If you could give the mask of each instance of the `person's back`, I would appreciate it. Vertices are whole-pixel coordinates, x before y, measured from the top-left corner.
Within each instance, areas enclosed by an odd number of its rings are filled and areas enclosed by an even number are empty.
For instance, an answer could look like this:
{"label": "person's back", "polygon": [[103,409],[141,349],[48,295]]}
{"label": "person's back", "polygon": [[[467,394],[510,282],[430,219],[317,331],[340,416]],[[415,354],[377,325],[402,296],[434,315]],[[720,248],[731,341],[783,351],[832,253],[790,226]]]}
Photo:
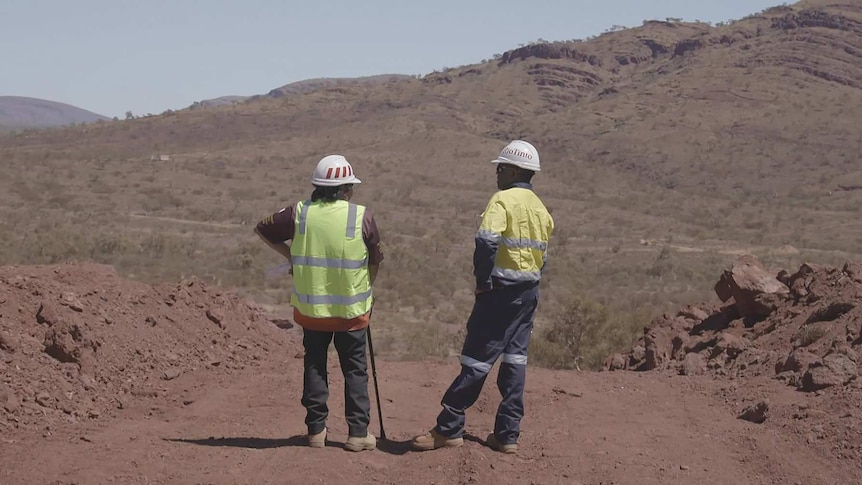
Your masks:
{"label": "person's back", "polygon": [[294,282],[291,303],[294,308],[294,321],[303,328],[304,364],[304,380],[302,402],[307,411],[305,422],[307,426],[309,447],[325,447],[327,434],[328,400],[327,351],[333,341],[338,354],[345,383],[345,415],[349,436],[344,448],[351,451],[374,450],[377,439],[367,431],[370,418],[366,353],[366,339],[373,300],[372,285],[383,256],[380,247],[380,236],[370,209],[350,202],[354,184],[360,183],[346,159],[339,155],[330,155],[320,160],[312,176],[313,192],[310,198],[283,209],[260,222],[254,230],[267,244],[290,261]]}
{"label": "person's back", "polygon": [[296,234],[290,249],[294,268],[294,289],[290,303],[304,316],[314,318],[335,318],[351,319],[366,314],[371,308],[371,288],[370,273],[367,267],[368,251],[362,236],[362,223],[367,208],[342,200],[326,201],[322,200],[312,201],[308,200],[297,203]]}

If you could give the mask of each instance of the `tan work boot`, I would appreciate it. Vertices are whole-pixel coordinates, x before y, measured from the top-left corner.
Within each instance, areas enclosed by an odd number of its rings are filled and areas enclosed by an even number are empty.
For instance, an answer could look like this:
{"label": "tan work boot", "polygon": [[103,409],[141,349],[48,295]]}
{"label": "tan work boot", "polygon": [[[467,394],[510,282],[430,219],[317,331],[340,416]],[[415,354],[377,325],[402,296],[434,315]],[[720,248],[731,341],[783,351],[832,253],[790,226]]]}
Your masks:
{"label": "tan work boot", "polygon": [[503,444],[499,442],[494,433],[490,433],[486,440],[487,445],[492,449],[499,452],[507,454],[512,454],[516,453],[518,449],[518,443],[507,444]]}
{"label": "tan work boot", "polygon": [[313,448],[323,448],[325,445],[327,434],[327,430],[325,427],[320,433],[307,435],[308,441],[308,445]]}
{"label": "tan work boot", "polygon": [[364,437],[349,437],[345,444],[344,448],[349,451],[357,452],[374,450],[376,447],[376,438],[369,433]]}
{"label": "tan work boot", "polygon": [[463,438],[451,438],[441,435],[433,429],[424,435],[417,436],[411,441],[411,446],[414,450],[421,451],[425,451],[437,449],[444,447],[451,448],[459,447],[463,445]]}

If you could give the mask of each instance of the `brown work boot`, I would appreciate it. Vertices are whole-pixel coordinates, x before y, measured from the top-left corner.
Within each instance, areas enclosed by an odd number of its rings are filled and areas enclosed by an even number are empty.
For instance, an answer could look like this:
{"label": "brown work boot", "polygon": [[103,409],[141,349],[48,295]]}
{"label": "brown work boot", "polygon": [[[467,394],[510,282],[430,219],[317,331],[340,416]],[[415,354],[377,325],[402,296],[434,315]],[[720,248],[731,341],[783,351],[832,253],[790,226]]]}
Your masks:
{"label": "brown work boot", "polygon": [[411,445],[412,448],[417,451],[425,451],[437,449],[445,447],[452,448],[463,446],[463,437],[451,438],[441,435],[433,429],[424,435],[417,436],[412,440]]}
{"label": "brown work boot", "polygon": [[490,433],[486,440],[487,445],[492,449],[499,452],[507,454],[512,454],[516,453],[518,449],[518,443],[504,444],[500,443],[496,437],[495,433]]}
{"label": "brown work boot", "polygon": [[323,448],[325,445],[327,433],[327,429],[325,427],[320,433],[314,434],[308,434],[307,437],[308,441],[308,445],[313,448]]}
{"label": "brown work boot", "polygon": [[369,433],[364,437],[349,437],[344,446],[346,450],[355,452],[375,450],[376,446],[376,438]]}

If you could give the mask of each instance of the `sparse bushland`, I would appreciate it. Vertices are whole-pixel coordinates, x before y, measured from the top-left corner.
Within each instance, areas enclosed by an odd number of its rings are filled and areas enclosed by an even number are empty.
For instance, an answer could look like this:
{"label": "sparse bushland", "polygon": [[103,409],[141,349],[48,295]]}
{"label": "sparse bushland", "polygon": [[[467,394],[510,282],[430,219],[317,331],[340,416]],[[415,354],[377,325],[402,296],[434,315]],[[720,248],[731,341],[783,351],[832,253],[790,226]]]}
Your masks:
{"label": "sparse bushland", "polygon": [[[264,188],[236,184],[222,188],[196,166],[191,172],[181,163],[162,169],[177,177],[166,183],[158,170],[134,171],[135,162],[113,162],[100,169],[95,165],[76,176],[57,169],[66,162],[60,160],[35,165],[33,172],[15,179],[6,193],[9,200],[0,232],[0,264],[39,264],[75,260],[90,260],[116,266],[121,273],[147,281],[176,280],[193,273],[213,284],[236,288],[266,304],[280,306],[289,313],[290,277],[275,270],[282,262],[251,233],[254,221],[305,195],[304,183],[284,193],[277,182],[256,181]],[[819,237],[816,228],[833,222],[789,217],[784,210],[763,209],[795,241],[806,240],[812,245],[836,250],[773,251],[772,232],[755,227],[749,241],[739,240],[733,245],[719,236],[732,224],[721,222],[712,227],[701,220],[717,210],[705,204],[688,225],[691,207],[675,212],[675,195],[656,188],[664,201],[631,205],[614,198],[581,201],[584,223],[567,223],[565,209],[574,202],[552,197],[547,204],[554,206],[559,228],[552,239],[530,360],[538,366],[593,368],[605,355],[625,346],[653,316],[691,302],[714,298],[711,288],[723,267],[734,257],[734,250],[755,250],[772,267],[792,267],[804,260],[832,262],[848,258],[839,248],[852,246],[860,236],[835,240]],[[386,259],[376,286],[378,302],[374,320],[379,335],[378,352],[405,359],[440,358],[457,355],[472,302],[472,248],[479,215],[490,192],[485,188],[466,192],[449,206],[438,206],[434,191],[421,188],[367,191],[362,186],[356,196],[376,212],[383,235]],[[13,189],[37,183],[50,190],[35,192]],[[689,227],[697,227],[697,237],[689,236]],[[263,166],[276,170],[266,157]],[[747,234],[743,226],[736,236]],[[668,221],[679,220],[676,228]],[[604,219],[613,224],[595,223]]]}
{"label": "sparse bushland", "polygon": [[[84,258],[114,265],[124,275],[148,281],[175,280],[192,273],[211,283],[234,288],[283,314],[289,312],[290,278],[274,270],[283,262],[251,234],[254,222],[310,194],[310,171],[322,155],[338,151],[349,157],[362,181],[354,199],[375,211],[387,254],[376,287],[375,323],[381,351],[406,358],[453,355],[473,302],[472,248],[479,217],[495,187],[490,160],[509,138],[522,137],[537,143],[544,167],[533,182],[557,222],[537,316],[533,363],[586,368],[657,315],[696,301],[715,300],[712,288],[722,269],[741,253],[752,252],[771,268],[794,268],[804,261],[831,264],[862,258],[862,176],[856,155],[862,144],[852,107],[862,104],[861,76],[851,55],[862,48],[857,33],[845,30],[794,26],[795,36],[771,24],[785,13],[767,13],[717,29],[684,23],[654,23],[576,43],[554,43],[542,58],[543,46],[525,46],[523,59],[508,53],[486,63],[376,87],[338,88],[214,108],[204,107],[125,121],[0,135],[0,264],[36,264]],[[552,329],[577,301],[605,316],[581,335],[576,349]],[[705,39],[697,52],[674,55],[674,44],[695,37]],[[830,6],[830,15],[854,15],[856,6]],[[657,41],[655,54],[642,40]]]}
{"label": "sparse bushland", "polygon": [[531,361],[539,366],[563,369],[598,369],[609,354],[630,344],[642,331],[651,316],[647,313],[631,314],[615,311],[588,298],[576,297],[567,307],[557,313],[549,324],[540,329],[531,341],[530,356]]}

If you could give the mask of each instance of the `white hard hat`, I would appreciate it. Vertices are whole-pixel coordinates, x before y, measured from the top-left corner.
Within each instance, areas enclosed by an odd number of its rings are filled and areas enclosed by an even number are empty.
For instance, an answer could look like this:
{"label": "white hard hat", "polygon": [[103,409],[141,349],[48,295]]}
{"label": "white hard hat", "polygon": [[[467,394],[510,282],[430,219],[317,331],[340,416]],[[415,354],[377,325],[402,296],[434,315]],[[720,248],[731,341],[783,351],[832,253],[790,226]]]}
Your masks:
{"label": "white hard hat", "polygon": [[513,165],[523,169],[535,172],[540,171],[540,162],[538,153],[533,145],[525,141],[520,140],[516,140],[509,143],[501,152],[497,159],[491,161],[499,165],[500,163]]}
{"label": "white hard hat", "polygon": [[348,184],[358,184],[362,182],[356,177],[350,164],[343,155],[328,155],[319,161],[312,175],[312,184],[318,186],[338,186]]}

